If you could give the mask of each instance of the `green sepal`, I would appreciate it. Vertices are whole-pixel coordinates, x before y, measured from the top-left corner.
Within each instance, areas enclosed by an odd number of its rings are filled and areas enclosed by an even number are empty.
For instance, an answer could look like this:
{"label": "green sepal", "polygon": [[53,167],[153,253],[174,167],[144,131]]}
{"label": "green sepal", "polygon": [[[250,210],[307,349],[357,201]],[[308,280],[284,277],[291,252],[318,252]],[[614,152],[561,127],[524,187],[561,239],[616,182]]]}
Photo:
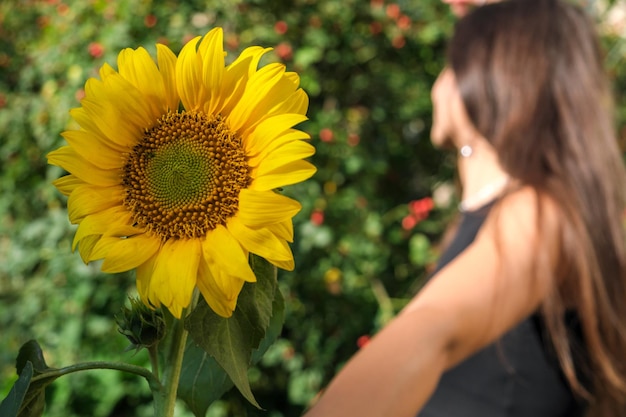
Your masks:
{"label": "green sepal", "polygon": [[197,417],[204,416],[209,405],[223,395],[234,384],[245,398],[257,408],[261,408],[252,394],[248,378],[248,370],[251,365],[258,361],[279,335],[284,321],[284,300],[278,288],[276,278],[276,268],[264,259],[251,254],[250,264],[257,278],[257,283],[246,283],[239,296],[236,309],[230,318],[224,318],[218,315],[202,300],[186,320],[185,325],[191,336],[186,348],[179,388],[179,397],[186,401]]}
{"label": "green sepal", "polygon": [[120,312],[115,318],[120,333],[128,338],[131,344],[126,348],[126,352],[133,349],[137,352],[143,348],[151,348],[164,338],[166,329],[162,311],[149,309],[140,299],[133,297],[129,297],[130,308],[123,307]]}

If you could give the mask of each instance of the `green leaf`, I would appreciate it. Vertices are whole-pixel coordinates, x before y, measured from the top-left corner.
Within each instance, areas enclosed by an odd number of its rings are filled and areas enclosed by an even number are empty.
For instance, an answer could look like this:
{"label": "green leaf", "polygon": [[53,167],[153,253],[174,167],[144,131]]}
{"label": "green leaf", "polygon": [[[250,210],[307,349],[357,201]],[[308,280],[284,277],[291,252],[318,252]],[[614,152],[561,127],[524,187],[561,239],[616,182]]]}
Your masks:
{"label": "green leaf", "polygon": [[266,331],[265,336],[257,349],[253,351],[251,363],[254,364],[258,363],[270,347],[277,340],[281,333],[285,319],[285,302],[280,289],[277,288],[272,305],[273,314],[270,320],[269,326]]}
{"label": "green leaf", "polygon": [[19,377],[5,399],[0,404],[0,416],[5,417],[15,417],[17,416],[29,386],[33,373],[33,364],[29,361],[22,367],[22,371],[19,373]]}
{"label": "green leaf", "polygon": [[[218,398],[229,389],[227,381],[219,372],[219,367],[223,370],[245,398],[256,407],[261,408],[251,392],[247,371],[252,362],[252,352],[257,349],[254,360],[259,360],[264,352],[280,333],[284,319],[284,302],[280,293],[277,289],[276,268],[263,259],[252,254],[250,264],[257,278],[257,283],[246,283],[239,296],[236,308],[231,318],[224,318],[214,313],[204,301],[200,302],[184,323],[191,336],[184,360],[179,395],[186,401],[197,417],[204,415],[211,402]],[[198,392],[199,388],[206,391]]]}
{"label": "green leaf", "polygon": [[28,388],[24,396],[17,415],[19,417],[38,417],[42,415],[45,403],[45,388],[61,375],[56,373],[56,369],[48,367],[43,357],[43,353],[38,343],[34,340],[30,340],[21,347],[16,360],[16,365],[17,373],[21,376],[24,370],[27,370],[31,365],[33,374],[32,379],[29,378],[29,383]]}
{"label": "green leaf", "polygon": [[430,246],[430,242],[428,238],[423,234],[416,234],[412,236],[409,242],[409,257],[411,261],[414,265],[421,266],[425,265],[429,262]]}
{"label": "green leaf", "polygon": [[[210,405],[233,387],[233,383],[224,370],[210,355],[192,341],[188,341],[185,351],[178,391],[178,396],[185,401],[196,417],[204,417]],[[281,292],[277,289],[272,306],[273,313],[265,336],[257,349],[252,352],[251,364],[253,365],[259,362],[263,356],[280,335],[283,327],[285,316],[285,303]]]}
{"label": "green leaf", "polygon": [[16,368],[19,375],[22,371],[25,366],[26,366],[27,362],[31,362],[33,369],[35,375],[41,374],[50,369],[45,362],[42,350],[38,342],[34,340],[31,340],[22,345],[19,351],[16,360]]}
{"label": "green leaf", "polygon": [[297,65],[305,68],[322,59],[324,53],[323,49],[318,47],[312,46],[305,46],[297,50],[294,57],[294,61]]}
{"label": "green leaf", "polygon": [[264,337],[273,313],[272,305],[277,289],[277,272],[276,267],[264,259],[253,254],[250,259],[250,265],[257,278],[257,282],[252,284],[246,284],[238,299],[237,308],[242,315],[248,319],[255,333],[251,334],[252,342],[251,350],[258,347],[260,342]]}
{"label": "green leaf", "polygon": [[196,417],[202,417],[206,415],[208,407],[230,389],[232,388],[233,384],[227,373],[223,369],[212,357],[192,341],[188,340],[185,350],[180,379],[179,380],[178,397],[184,400]]}

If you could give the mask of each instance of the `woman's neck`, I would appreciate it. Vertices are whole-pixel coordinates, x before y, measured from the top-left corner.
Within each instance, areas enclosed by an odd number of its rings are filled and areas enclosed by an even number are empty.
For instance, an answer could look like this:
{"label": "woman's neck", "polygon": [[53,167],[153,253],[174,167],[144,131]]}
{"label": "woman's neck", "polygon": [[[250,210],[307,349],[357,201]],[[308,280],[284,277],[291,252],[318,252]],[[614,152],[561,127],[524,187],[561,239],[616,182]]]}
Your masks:
{"label": "woman's neck", "polygon": [[472,155],[468,157],[459,157],[458,169],[462,186],[461,207],[462,210],[470,210],[478,208],[499,196],[506,187],[508,183],[509,176],[501,167],[493,149],[481,147],[481,149],[475,149]]}

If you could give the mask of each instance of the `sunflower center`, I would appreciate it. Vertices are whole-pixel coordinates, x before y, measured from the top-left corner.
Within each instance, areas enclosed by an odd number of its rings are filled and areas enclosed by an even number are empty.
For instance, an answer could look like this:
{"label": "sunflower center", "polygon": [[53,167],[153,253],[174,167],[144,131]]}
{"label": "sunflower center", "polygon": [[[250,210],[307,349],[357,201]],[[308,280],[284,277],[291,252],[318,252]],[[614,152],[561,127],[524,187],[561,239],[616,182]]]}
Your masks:
{"label": "sunflower center", "polygon": [[146,228],[166,239],[175,238],[194,238],[201,237],[237,213],[239,191],[249,186],[251,178],[241,139],[231,132],[219,115],[215,117],[193,112],[169,113],[161,117],[153,128],[146,130],[142,138],[129,154],[124,168],[123,183],[126,188],[125,206],[130,209],[137,226]]}

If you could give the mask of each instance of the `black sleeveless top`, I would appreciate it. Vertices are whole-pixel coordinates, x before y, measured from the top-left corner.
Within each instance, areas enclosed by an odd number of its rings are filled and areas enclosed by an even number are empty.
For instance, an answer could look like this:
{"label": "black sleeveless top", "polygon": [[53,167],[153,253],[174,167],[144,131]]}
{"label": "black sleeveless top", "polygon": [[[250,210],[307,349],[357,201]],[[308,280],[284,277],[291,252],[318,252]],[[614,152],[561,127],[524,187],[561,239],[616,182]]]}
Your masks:
{"label": "black sleeveless top", "polygon": [[[558,362],[549,347],[539,314],[531,316],[503,336],[500,340],[478,352],[461,363],[443,374],[435,391],[417,417],[578,417],[584,414],[586,406],[576,400],[560,370]],[[434,275],[471,244],[484,221],[491,205],[475,211],[464,213],[454,240],[442,255]]]}

